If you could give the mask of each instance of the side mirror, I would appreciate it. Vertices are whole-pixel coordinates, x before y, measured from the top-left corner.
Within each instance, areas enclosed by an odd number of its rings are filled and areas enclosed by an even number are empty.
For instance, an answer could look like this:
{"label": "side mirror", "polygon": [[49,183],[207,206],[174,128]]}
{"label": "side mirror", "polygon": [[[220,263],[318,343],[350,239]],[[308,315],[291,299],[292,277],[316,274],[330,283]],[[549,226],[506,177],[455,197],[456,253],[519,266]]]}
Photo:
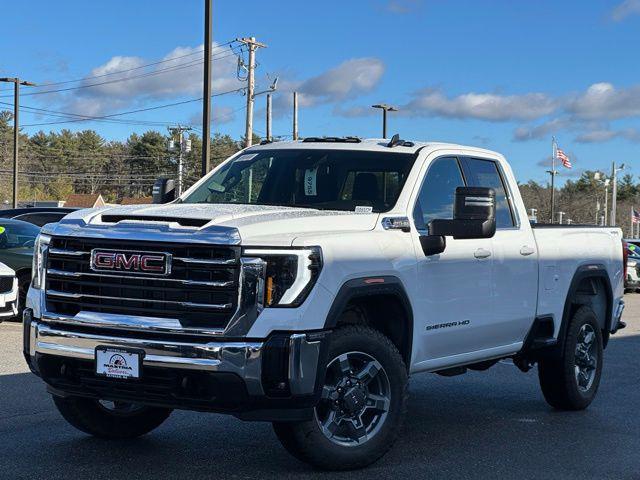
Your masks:
{"label": "side mirror", "polygon": [[158,178],[154,184],[152,192],[153,200],[153,204],[163,204],[168,203],[174,200],[176,192],[175,189],[175,184],[174,179]]}
{"label": "side mirror", "polygon": [[454,219],[434,219],[428,224],[429,235],[420,236],[420,241],[424,254],[428,256],[442,253],[446,247],[446,236],[451,236],[455,239],[466,239],[489,238],[493,237],[496,231],[495,208],[495,192],[492,188],[474,187],[458,187],[455,194]]}
{"label": "side mirror", "polygon": [[446,239],[444,236],[428,235],[423,235],[419,237],[422,249],[425,256],[430,256],[439,254],[443,252],[446,248]]}
{"label": "side mirror", "polygon": [[429,235],[451,236],[455,239],[466,239],[489,238],[493,237],[496,231],[495,208],[495,192],[492,188],[474,187],[458,187],[455,194],[454,215],[454,220],[434,219],[429,224]]}

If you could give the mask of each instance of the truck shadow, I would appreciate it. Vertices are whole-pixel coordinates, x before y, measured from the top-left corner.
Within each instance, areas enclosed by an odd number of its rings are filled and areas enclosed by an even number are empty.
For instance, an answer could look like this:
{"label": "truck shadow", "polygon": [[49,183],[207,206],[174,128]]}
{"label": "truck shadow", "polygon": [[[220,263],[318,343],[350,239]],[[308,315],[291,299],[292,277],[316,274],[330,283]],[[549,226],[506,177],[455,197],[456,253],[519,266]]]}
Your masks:
{"label": "truck shadow", "polygon": [[[400,474],[433,478],[544,478],[558,477],[558,462],[562,462],[563,478],[594,477],[632,478],[637,472],[637,445],[640,441],[640,416],[630,413],[640,411],[640,371],[637,367],[640,335],[612,339],[605,357],[605,370],[598,398],[588,410],[580,412],[557,412],[548,407],[539,390],[535,369],[523,376],[514,366],[502,363],[487,372],[472,372],[461,377],[446,378],[419,374],[412,378],[407,419],[397,444],[384,459],[366,470],[338,475],[353,478],[387,477]],[[268,423],[245,423],[229,417],[176,411],[168,422],[151,434],[136,440],[111,442],[88,437],[68,426],[58,413],[40,381],[30,374],[0,376],[0,432],[4,445],[0,461],[11,478],[21,476],[35,478],[62,478],[68,476],[113,479],[195,477],[249,478],[326,477],[325,473],[315,472],[292,458],[281,448]],[[604,437],[608,448],[601,448]]]}

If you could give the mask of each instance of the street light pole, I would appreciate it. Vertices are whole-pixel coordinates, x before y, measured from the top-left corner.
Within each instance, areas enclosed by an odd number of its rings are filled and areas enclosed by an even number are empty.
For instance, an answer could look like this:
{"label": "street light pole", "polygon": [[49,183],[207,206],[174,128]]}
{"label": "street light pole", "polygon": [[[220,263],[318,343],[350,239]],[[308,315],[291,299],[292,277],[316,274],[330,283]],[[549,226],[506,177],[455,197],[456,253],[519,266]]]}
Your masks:
{"label": "street light pole", "polygon": [[18,208],[18,169],[19,147],[19,105],[20,85],[29,86],[34,86],[37,84],[21,80],[17,77],[13,78],[3,77],[5,78],[0,78],[0,82],[14,83],[14,130],[13,141],[14,145],[13,158],[13,188],[12,199],[13,208]]}
{"label": "street light pole", "polygon": [[615,160],[612,164],[612,194],[611,215],[610,226],[616,227],[617,191],[617,173],[625,169],[625,164],[622,164],[620,167],[616,168]]}
{"label": "street light pole", "polygon": [[383,138],[387,138],[387,112],[394,112],[398,111],[398,109],[392,106],[385,104],[375,104],[377,105],[372,105],[372,108],[377,108],[382,110],[383,126],[383,132],[382,136]]}

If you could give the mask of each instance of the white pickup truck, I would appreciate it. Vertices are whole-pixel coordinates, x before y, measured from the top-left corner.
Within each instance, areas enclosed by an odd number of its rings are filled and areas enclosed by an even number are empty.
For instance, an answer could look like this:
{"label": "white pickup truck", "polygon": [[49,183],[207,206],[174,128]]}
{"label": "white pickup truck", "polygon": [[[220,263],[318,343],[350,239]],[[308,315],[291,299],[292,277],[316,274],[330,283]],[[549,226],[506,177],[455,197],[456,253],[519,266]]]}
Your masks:
{"label": "white pickup truck", "polygon": [[25,355],[31,369],[45,381],[62,415],[75,427],[90,434],[111,439],[132,438],[152,431],[176,408],[227,413],[246,420],[270,421],[285,448],[299,459],[323,469],[352,469],[375,462],[392,446],[405,416],[408,376],[423,372],[451,375],[488,368],[502,359],[510,359],[524,372],[536,364],[544,398],[554,409],[584,410],[596,396],[602,370],[603,354],[610,336],[622,327],[624,265],[621,232],[618,228],[530,225],[511,167],[498,152],[451,144],[410,142],[394,139],[310,138],[301,141],[266,143],[238,152],[170,204],[93,209],[74,212],[58,223],[45,226],[36,244],[32,282],[24,315]]}

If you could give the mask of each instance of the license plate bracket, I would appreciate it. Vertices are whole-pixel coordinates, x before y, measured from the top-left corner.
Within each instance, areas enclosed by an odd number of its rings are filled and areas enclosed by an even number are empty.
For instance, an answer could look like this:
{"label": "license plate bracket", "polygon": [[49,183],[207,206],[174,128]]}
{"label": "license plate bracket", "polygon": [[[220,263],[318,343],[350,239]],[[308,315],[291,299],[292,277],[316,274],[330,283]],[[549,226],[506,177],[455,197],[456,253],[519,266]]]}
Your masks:
{"label": "license plate bracket", "polygon": [[140,379],[142,375],[142,369],[144,354],[144,350],[104,346],[97,346],[95,350],[95,375],[116,379],[135,380]]}

